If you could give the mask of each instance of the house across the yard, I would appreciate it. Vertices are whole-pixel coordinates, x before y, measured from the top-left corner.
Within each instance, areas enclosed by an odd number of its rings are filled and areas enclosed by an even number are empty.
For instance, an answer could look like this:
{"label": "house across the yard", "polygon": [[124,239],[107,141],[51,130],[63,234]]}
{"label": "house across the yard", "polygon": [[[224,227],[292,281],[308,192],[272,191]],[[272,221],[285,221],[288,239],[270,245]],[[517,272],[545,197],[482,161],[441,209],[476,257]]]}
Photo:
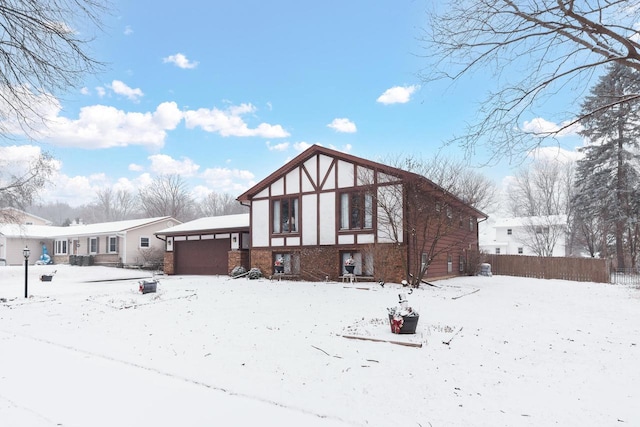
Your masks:
{"label": "house across the yard", "polygon": [[567,215],[552,215],[550,216],[515,217],[496,219],[493,225],[487,229],[486,237],[481,244],[481,249],[491,254],[504,255],[519,255],[565,257],[569,255],[566,250],[567,244]]}
{"label": "house across the yard", "polygon": [[142,266],[161,263],[165,246],[163,241],[156,238],[154,233],[160,229],[170,227],[180,222],[169,216],[92,224],[73,225],[66,227],[45,225],[19,224],[0,224],[0,258],[8,265],[19,265],[25,262],[22,253],[23,248],[27,247],[31,250],[30,263],[42,262],[49,259],[54,263],[85,263],[90,260],[92,264],[103,265],[129,265]]}

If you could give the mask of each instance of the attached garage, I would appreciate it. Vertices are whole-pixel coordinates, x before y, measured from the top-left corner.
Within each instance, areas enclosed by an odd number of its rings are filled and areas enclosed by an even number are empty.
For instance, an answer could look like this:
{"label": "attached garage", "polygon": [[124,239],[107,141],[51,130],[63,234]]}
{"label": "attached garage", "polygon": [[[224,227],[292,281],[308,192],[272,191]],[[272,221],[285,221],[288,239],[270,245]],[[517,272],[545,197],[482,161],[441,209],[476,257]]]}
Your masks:
{"label": "attached garage", "polygon": [[195,240],[175,241],[174,248],[174,252],[175,274],[209,275],[228,274],[228,262],[227,257],[231,247],[231,236],[227,238],[203,240]]}
{"label": "attached garage", "polygon": [[249,214],[238,214],[203,218],[158,231],[154,235],[165,242],[164,270],[166,274],[195,275],[228,275],[235,266],[249,267]]}

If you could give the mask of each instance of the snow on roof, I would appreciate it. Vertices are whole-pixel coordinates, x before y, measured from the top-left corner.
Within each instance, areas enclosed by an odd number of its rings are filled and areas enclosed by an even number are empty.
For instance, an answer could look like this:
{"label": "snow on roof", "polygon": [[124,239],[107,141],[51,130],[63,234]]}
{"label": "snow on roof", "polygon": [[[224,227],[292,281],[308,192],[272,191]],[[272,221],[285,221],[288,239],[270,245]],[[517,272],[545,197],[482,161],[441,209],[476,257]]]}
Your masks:
{"label": "snow on roof", "polygon": [[60,227],[43,225],[8,224],[2,224],[0,227],[0,235],[7,237],[34,238],[54,238],[60,235]]}
{"label": "snow on roof", "polygon": [[567,215],[552,215],[550,216],[540,216],[522,217],[500,218],[495,220],[493,227],[497,228],[502,227],[522,227],[530,225],[563,225],[567,223]]}
{"label": "snow on roof", "polygon": [[162,217],[138,219],[101,223],[77,225],[67,227],[55,226],[33,225],[7,224],[0,225],[0,234],[9,237],[49,238],[73,236],[89,236],[121,232],[137,228],[146,225],[165,220],[175,221],[171,216]]}
{"label": "snow on roof", "polygon": [[90,235],[112,233],[125,231],[165,220],[176,221],[171,216],[163,216],[165,217],[146,218],[111,222],[90,224],[75,225],[68,227],[61,227],[65,230],[63,235],[71,235],[75,236],[82,235]]}
{"label": "snow on roof", "polygon": [[198,219],[180,224],[176,226],[165,229],[155,232],[158,235],[168,235],[193,232],[228,229],[249,228],[250,224],[250,217],[248,213],[244,214],[240,214],[208,217]]}

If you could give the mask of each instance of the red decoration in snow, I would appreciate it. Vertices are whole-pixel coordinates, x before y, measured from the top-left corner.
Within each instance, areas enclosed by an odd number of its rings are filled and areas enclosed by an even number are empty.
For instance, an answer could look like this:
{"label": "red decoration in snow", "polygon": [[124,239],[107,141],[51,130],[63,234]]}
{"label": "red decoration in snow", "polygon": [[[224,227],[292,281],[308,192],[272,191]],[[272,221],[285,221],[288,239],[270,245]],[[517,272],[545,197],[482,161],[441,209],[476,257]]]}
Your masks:
{"label": "red decoration in snow", "polygon": [[399,334],[404,322],[402,317],[400,316],[394,316],[392,319],[391,324],[392,332],[398,334]]}

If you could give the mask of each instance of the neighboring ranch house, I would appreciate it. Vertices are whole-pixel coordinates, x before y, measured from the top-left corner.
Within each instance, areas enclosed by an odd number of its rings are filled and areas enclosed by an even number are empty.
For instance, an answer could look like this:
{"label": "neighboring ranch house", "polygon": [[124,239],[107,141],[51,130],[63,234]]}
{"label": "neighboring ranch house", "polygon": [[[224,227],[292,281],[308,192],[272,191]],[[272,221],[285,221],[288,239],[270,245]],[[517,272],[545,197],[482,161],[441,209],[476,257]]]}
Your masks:
{"label": "neighboring ranch house", "polygon": [[482,240],[481,249],[491,254],[506,255],[519,255],[563,257],[567,256],[567,215],[553,215],[549,216],[517,217],[496,219],[494,223],[487,232],[487,238]]}
{"label": "neighboring ranch house", "polygon": [[28,246],[31,250],[30,263],[34,263],[42,257],[44,247],[54,263],[74,263],[74,256],[88,257],[94,265],[124,266],[131,265],[142,266],[162,260],[165,244],[154,235],[157,230],[173,226],[179,222],[170,216],[161,217],[72,226],[65,227],[57,226],[10,224],[0,225],[0,258],[5,259],[7,265],[19,265],[23,263],[22,249]]}
{"label": "neighboring ranch house", "polygon": [[[275,259],[284,258],[285,274],[309,280],[335,280],[345,275],[345,262],[349,257],[355,260],[355,274],[367,279],[400,281],[409,275],[409,265],[429,265],[428,278],[451,276],[462,273],[471,252],[478,252],[478,221],[486,219],[486,215],[473,208],[424,177],[392,167],[319,146],[315,144],[237,198],[241,203],[250,207],[250,265],[272,275]],[[446,234],[433,241],[424,236],[435,235],[435,217],[445,219],[439,230],[446,230]],[[419,233],[423,225],[430,233]]]}
{"label": "neighboring ranch house", "polygon": [[159,239],[166,240],[166,251],[164,257],[164,273],[172,274],[228,275],[235,266],[243,266],[248,269],[249,265],[249,214],[230,215],[202,218],[155,232]]}

